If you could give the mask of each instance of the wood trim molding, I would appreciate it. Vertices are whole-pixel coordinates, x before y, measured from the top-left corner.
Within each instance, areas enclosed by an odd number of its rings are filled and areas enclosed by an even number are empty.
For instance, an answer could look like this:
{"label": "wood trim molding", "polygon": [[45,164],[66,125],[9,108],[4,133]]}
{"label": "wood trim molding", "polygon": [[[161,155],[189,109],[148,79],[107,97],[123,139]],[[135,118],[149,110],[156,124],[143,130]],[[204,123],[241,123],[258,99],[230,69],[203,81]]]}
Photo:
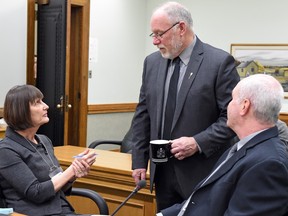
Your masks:
{"label": "wood trim molding", "polygon": [[137,104],[138,103],[123,103],[119,104],[98,104],[88,105],[88,114],[92,114],[107,113],[114,113],[131,112],[135,112],[135,111]]}
{"label": "wood trim molding", "polygon": [[[122,103],[120,104],[100,104],[88,105],[88,114],[110,113],[115,113],[120,112],[118,113],[125,112],[135,112],[135,111],[137,104],[138,103]],[[279,119],[283,121],[288,125],[288,113],[280,113],[279,118]],[[3,108],[0,107],[0,117],[3,117]]]}
{"label": "wood trim molding", "polygon": [[0,107],[0,118],[4,117],[3,116],[3,113],[4,109]]}
{"label": "wood trim molding", "polygon": [[[137,104],[138,103],[123,103],[119,104],[100,104],[88,105],[88,114],[92,114],[107,113],[114,113],[131,112],[135,112],[135,111]],[[3,117],[3,109],[4,108],[0,107],[0,118]],[[288,118],[288,112],[287,114],[287,120]]]}
{"label": "wood trim molding", "polygon": [[280,113],[279,118],[281,120],[285,122],[287,126],[288,124],[288,113],[286,112],[284,113]]}

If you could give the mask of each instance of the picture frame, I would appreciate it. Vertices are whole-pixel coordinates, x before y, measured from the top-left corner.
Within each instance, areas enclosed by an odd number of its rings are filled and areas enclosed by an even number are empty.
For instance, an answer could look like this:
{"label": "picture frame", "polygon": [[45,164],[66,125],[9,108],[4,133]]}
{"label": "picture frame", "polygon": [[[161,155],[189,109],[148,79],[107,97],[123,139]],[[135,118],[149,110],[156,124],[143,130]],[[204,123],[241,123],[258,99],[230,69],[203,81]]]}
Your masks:
{"label": "picture frame", "polygon": [[240,75],[240,78],[243,78],[253,74],[260,73],[269,74],[276,78],[282,85],[285,93],[285,98],[288,98],[288,44],[231,44],[230,51],[231,55],[235,58],[235,62],[236,62],[238,74]]}

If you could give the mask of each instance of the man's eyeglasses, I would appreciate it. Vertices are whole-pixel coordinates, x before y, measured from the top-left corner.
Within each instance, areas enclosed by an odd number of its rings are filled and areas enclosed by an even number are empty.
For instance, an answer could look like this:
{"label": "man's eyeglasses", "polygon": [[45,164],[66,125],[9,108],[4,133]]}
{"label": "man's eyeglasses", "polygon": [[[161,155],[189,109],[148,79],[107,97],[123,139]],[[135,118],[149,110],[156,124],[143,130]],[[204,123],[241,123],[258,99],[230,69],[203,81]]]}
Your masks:
{"label": "man's eyeglasses", "polygon": [[180,22],[181,21],[177,22],[174,24],[169,28],[163,32],[161,33],[151,33],[149,36],[153,38],[158,38],[156,39],[162,38],[162,36],[175,26],[179,24]]}

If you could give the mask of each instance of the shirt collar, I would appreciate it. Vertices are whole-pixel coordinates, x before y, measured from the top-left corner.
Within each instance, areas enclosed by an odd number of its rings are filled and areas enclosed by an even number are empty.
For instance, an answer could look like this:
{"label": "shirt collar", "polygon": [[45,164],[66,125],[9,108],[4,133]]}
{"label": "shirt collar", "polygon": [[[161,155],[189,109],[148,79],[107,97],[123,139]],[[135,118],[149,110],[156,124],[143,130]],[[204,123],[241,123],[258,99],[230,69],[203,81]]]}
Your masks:
{"label": "shirt collar", "polygon": [[249,141],[258,134],[268,129],[264,129],[259,131],[258,131],[251,134],[241,139],[237,144],[237,151],[241,148]]}
{"label": "shirt collar", "polygon": [[189,61],[193,51],[193,49],[196,43],[197,38],[198,37],[194,36],[194,39],[192,43],[185,49],[184,50],[179,56],[182,62],[186,65],[188,65]]}

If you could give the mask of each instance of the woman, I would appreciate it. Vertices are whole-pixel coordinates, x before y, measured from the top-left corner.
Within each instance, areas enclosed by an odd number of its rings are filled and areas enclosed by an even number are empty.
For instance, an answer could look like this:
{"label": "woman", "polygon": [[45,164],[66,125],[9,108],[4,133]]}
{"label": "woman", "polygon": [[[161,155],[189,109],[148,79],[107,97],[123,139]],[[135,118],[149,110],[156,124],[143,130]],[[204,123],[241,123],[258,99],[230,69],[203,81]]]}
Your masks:
{"label": "woman", "polygon": [[33,86],[29,85],[16,86],[9,90],[6,96],[4,104],[4,118],[8,126],[6,130],[6,136],[0,143],[0,185],[8,207],[12,208],[17,212],[28,215],[64,215],[75,214],[74,210],[65,197],[64,192],[69,192],[73,182],[76,178],[84,176],[88,174],[90,167],[96,160],[96,155],[92,150],[90,153],[88,149],[81,153],[81,157],[75,158],[72,164],[63,172],[54,154],[53,146],[48,137],[36,133],[40,126],[49,122],[47,111],[49,107],[42,101],[43,95],[40,90]]}

